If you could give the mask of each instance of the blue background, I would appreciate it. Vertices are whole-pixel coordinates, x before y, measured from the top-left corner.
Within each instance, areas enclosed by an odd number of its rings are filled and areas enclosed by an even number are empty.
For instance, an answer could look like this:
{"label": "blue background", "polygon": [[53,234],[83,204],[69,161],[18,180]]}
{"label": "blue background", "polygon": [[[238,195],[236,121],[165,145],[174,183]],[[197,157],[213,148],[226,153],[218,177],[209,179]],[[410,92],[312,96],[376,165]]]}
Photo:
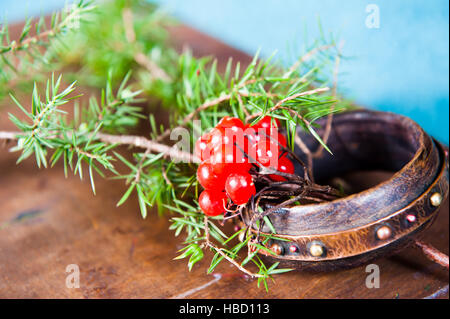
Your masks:
{"label": "blue background", "polygon": [[[332,32],[345,42],[343,55],[354,57],[341,63],[339,82],[341,92],[358,103],[367,107],[400,113],[411,117],[424,127],[428,132],[448,144],[449,140],[449,5],[447,0],[421,0],[325,0],[243,1],[233,0],[223,1],[201,0],[153,0],[181,21],[253,55],[259,47],[263,56],[268,56],[277,49],[281,59],[287,61],[294,47],[299,56],[302,52],[302,44],[305,40],[305,28],[309,42],[319,35],[317,21],[319,16],[325,33]],[[0,17],[7,16],[9,21],[21,20],[27,15],[50,12],[66,2],[61,0],[0,0]],[[380,28],[366,28],[365,20],[369,14],[365,11],[368,4],[375,4],[379,7]]]}

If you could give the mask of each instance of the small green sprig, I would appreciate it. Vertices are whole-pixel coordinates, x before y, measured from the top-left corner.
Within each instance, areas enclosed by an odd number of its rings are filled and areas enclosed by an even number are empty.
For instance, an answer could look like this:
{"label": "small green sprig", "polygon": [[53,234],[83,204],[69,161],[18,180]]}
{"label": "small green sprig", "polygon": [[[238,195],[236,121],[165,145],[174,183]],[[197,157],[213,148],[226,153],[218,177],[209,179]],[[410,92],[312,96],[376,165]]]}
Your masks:
{"label": "small green sprig", "polygon": [[[158,98],[169,105],[173,100],[175,84],[172,80],[176,69],[176,62],[178,55],[173,47],[169,45],[168,32],[166,27],[172,23],[171,19],[155,6],[147,1],[139,0],[117,0],[113,1],[104,1],[98,9],[94,11],[96,17],[87,23],[81,23],[78,32],[70,33],[64,41],[53,46],[51,52],[60,64],[70,68],[65,73],[69,79],[77,79],[87,85],[99,88],[103,86],[105,76],[110,73],[115,82],[120,81],[131,69],[140,88],[148,95]],[[78,49],[74,50],[70,43],[76,43]],[[71,72],[72,67],[76,68],[76,72]]]}
{"label": "small green sprig", "polygon": [[9,91],[17,84],[33,82],[32,80],[42,79],[42,73],[48,71],[52,66],[53,56],[50,49],[55,43],[62,43],[63,38],[75,31],[88,17],[96,8],[92,1],[80,0],[62,10],[52,14],[49,25],[46,22],[44,17],[42,16],[37,19],[30,18],[26,19],[24,26],[18,39],[11,40],[8,23],[0,23],[0,97]]}
{"label": "small green sprig", "polygon": [[136,123],[143,116],[139,112],[141,108],[131,105],[139,101],[135,97],[141,92],[132,90],[126,86],[127,76],[119,87],[116,94],[112,92],[110,78],[107,83],[106,90],[102,91],[102,96],[100,104],[95,98],[90,98],[87,110],[80,118],[72,121],[68,121],[68,112],[60,108],[70,101],[79,97],[81,95],[71,96],[75,89],[75,82],[60,91],[61,76],[56,79],[53,75],[47,83],[44,100],[39,94],[36,84],[33,91],[31,105],[29,110],[25,107],[11,94],[11,98],[25,115],[28,120],[22,120],[10,113],[9,118],[21,132],[16,134],[18,142],[11,150],[21,152],[17,162],[21,162],[34,153],[38,167],[48,165],[48,153],[52,152],[50,159],[51,167],[62,158],[66,176],[69,168],[83,179],[83,162],[87,163],[92,187],[95,194],[95,186],[93,176],[93,171],[105,176],[99,166],[116,174],[113,164],[114,159],[108,152],[117,146],[113,143],[99,141],[98,134],[100,130],[121,132],[131,125]]}
{"label": "small green sprig", "polygon": [[44,101],[41,101],[36,85],[34,87],[30,111],[26,110],[12,94],[11,97],[16,104],[31,121],[31,124],[20,120],[9,112],[9,118],[23,133],[18,142],[17,146],[12,149],[12,151],[21,151],[22,155],[18,159],[18,163],[27,158],[34,153],[38,167],[42,165],[47,166],[47,159],[46,161],[47,150],[56,148],[58,143],[57,139],[64,129],[61,123],[59,114],[64,113],[59,107],[67,103],[71,99],[67,96],[74,91],[74,82],[61,92],[58,91],[61,83],[61,76],[55,81],[53,76],[52,80],[47,82],[47,87]]}

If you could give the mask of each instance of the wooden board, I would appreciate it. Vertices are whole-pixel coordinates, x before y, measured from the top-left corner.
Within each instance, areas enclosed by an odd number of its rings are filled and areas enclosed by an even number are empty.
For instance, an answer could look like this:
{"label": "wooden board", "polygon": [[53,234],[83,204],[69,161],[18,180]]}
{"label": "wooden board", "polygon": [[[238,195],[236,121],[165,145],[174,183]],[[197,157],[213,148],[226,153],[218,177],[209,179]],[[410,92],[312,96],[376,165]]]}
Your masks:
{"label": "wooden board", "polygon": [[[244,276],[230,264],[224,262],[217,269],[215,275],[205,274],[211,258],[211,253],[189,273],[184,260],[178,261],[173,260],[181,246],[182,238],[175,238],[172,231],[168,230],[169,223],[166,217],[159,217],[153,211],[145,221],[141,219],[136,197],[131,197],[127,203],[117,209],[116,203],[126,188],[123,182],[97,178],[97,196],[92,195],[89,180],[81,181],[76,177],[65,178],[60,164],[51,169],[37,169],[33,158],[16,166],[17,154],[9,153],[6,145],[0,148],[0,298],[422,298],[430,296],[434,298],[448,298],[448,271],[426,259],[419,250],[410,248],[393,257],[377,260],[381,276],[380,288],[368,289],[365,284],[366,276],[365,267],[330,273],[315,273],[293,272],[276,277],[268,293],[263,288],[257,288],[256,281]],[[177,46],[190,45],[197,55],[215,54],[223,65],[230,55],[246,64],[250,61],[250,57],[188,27],[182,26],[170,29]],[[423,239],[448,254],[449,230],[449,209],[447,200],[443,205],[437,221],[426,232]],[[77,264],[80,269],[80,288],[66,288],[66,267],[70,264]],[[7,105],[0,110],[0,129],[5,130],[14,128],[7,118],[7,112],[16,110]]]}

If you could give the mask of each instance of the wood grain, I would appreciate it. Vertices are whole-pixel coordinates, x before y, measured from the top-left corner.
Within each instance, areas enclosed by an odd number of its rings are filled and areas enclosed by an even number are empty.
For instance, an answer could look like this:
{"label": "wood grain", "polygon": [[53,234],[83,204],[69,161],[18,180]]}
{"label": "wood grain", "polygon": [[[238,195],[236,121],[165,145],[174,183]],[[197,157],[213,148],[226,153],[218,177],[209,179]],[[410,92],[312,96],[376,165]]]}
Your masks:
{"label": "wood grain", "polygon": [[[268,293],[263,288],[257,288],[256,281],[245,277],[237,270],[225,262],[218,267],[214,276],[205,273],[212,255],[208,253],[205,259],[188,272],[186,262],[173,260],[181,246],[182,238],[175,238],[172,231],[168,230],[169,223],[166,217],[158,217],[156,211],[151,213],[145,221],[141,219],[136,198],[132,197],[122,206],[116,209],[116,203],[126,188],[121,181],[97,179],[97,196],[92,195],[89,180],[81,181],[76,177],[65,178],[60,164],[52,169],[37,169],[33,158],[16,166],[17,154],[9,153],[7,146],[0,146],[0,298],[260,298],[422,298],[430,296],[434,298],[448,298],[448,271],[426,259],[419,250],[409,248],[392,257],[379,259],[375,263],[380,267],[381,285],[379,289],[369,289],[365,287],[366,274],[364,266],[349,270],[325,273],[311,273],[298,271],[275,277]],[[197,55],[212,54],[217,55],[222,66],[230,55],[246,64],[251,60],[248,56],[190,28],[181,26],[170,30],[178,47],[189,44]],[[423,239],[448,255],[448,242],[449,208],[446,200],[435,223],[424,234]],[[66,288],[66,267],[70,264],[76,264],[80,267],[81,277],[79,290]],[[11,107],[1,108],[0,117],[0,128],[13,129],[7,118],[7,112],[16,111]]]}

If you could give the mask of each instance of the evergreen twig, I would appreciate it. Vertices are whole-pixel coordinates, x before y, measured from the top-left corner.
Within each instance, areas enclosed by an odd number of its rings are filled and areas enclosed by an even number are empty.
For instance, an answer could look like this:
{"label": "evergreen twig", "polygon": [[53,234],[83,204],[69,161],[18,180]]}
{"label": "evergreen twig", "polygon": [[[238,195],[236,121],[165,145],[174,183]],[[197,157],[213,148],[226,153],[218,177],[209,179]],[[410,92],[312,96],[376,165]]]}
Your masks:
{"label": "evergreen twig", "polygon": [[[77,50],[64,50],[64,45],[51,47],[49,54],[64,66],[82,65],[76,74],[67,73],[86,84],[99,86],[107,78],[106,88],[102,89],[100,98],[91,98],[85,106],[74,108],[74,120],[69,120],[68,111],[62,107],[79,96],[74,96],[74,83],[61,90],[61,77],[48,79],[44,96],[39,95],[38,83],[34,88],[30,104],[24,107],[12,94],[12,99],[24,114],[24,119],[10,113],[10,119],[20,131],[12,132],[0,131],[0,140],[16,141],[11,150],[21,152],[18,163],[34,154],[38,166],[54,165],[59,161],[63,162],[66,175],[69,169],[82,178],[87,167],[93,191],[95,194],[94,172],[106,177],[106,172],[114,178],[125,180],[127,188],[117,204],[122,205],[135,191],[142,216],[146,218],[148,208],[155,206],[160,214],[168,210],[172,212],[170,228],[176,235],[185,234],[184,247],[177,258],[188,258],[189,270],[204,257],[203,249],[207,248],[214,253],[208,272],[212,272],[222,260],[226,260],[267,288],[267,281],[271,276],[291,270],[278,268],[278,263],[268,266],[259,258],[258,251],[272,252],[266,246],[269,240],[276,237],[275,233],[269,235],[260,233],[263,225],[270,224],[270,215],[276,213],[277,209],[302,201],[318,202],[335,198],[336,192],[332,189],[312,183],[306,170],[303,177],[278,172],[268,168],[251,172],[262,189],[246,206],[229,205],[225,216],[205,218],[197,203],[199,185],[196,179],[196,159],[190,150],[181,150],[165,141],[176,127],[190,130],[189,142],[192,146],[199,132],[192,121],[199,120],[203,128],[211,128],[224,116],[235,116],[253,123],[267,115],[277,118],[286,126],[289,147],[282,149],[295,159],[299,160],[292,151],[298,138],[297,127],[311,132],[325,150],[329,133],[321,137],[314,130],[315,121],[319,118],[347,108],[336,96],[336,80],[332,83],[328,80],[330,64],[339,64],[340,54],[333,39],[320,39],[288,69],[269,59],[260,59],[258,53],[245,69],[230,59],[223,74],[217,71],[217,61],[207,57],[196,59],[188,49],[178,55],[166,40],[165,19],[153,6],[138,0],[104,2],[93,14],[97,17],[88,24],[81,23],[78,32],[70,34],[65,41],[56,35],[68,30],[70,24],[63,19],[49,29],[29,38],[27,22],[24,35],[16,42],[6,41],[0,52],[25,52],[36,44],[52,39],[70,42]],[[170,110],[171,120],[168,127],[157,126],[154,114],[145,115],[137,104],[151,101],[150,97],[158,97]],[[248,210],[253,212],[252,224],[231,234],[225,234],[220,227],[224,221],[239,221]],[[152,129],[150,138],[130,134],[130,129],[148,116]],[[287,182],[268,185],[267,175],[275,173],[285,177]],[[115,150],[120,145],[132,146],[132,155],[130,160]],[[92,11],[91,3],[79,1],[77,12]],[[117,172],[115,162],[122,162],[126,167],[127,172]],[[258,236],[254,237],[247,231],[254,226],[258,228]],[[248,255],[240,261],[240,252],[246,247]],[[255,273],[248,268],[249,262],[257,268]],[[7,37],[4,27],[0,34],[0,39]],[[17,56],[20,62],[24,62],[23,57]],[[332,95],[327,95],[332,85]],[[230,245],[237,238],[239,243]]]}

